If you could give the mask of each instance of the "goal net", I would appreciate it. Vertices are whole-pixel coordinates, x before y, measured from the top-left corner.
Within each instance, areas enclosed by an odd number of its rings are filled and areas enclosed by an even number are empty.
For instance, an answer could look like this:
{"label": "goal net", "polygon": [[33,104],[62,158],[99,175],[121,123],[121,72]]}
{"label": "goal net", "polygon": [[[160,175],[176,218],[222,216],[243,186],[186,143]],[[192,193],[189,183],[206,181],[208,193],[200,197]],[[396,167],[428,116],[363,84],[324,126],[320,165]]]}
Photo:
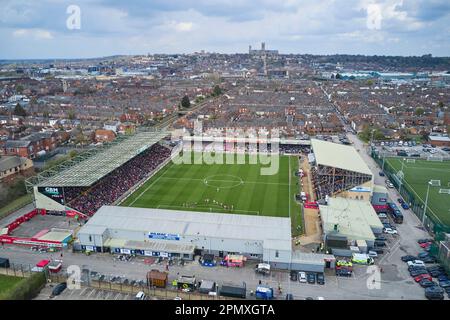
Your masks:
{"label": "goal net", "polygon": [[414,159],[406,159],[406,162],[409,163],[415,163],[416,160]]}
{"label": "goal net", "polygon": [[429,182],[431,186],[440,187],[441,185],[441,180],[430,180],[430,182]]}
{"label": "goal net", "polygon": [[439,192],[439,194],[450,194],[450,189],[440,189]]}
{"label": "goal net", "polygon": [[427,159],[427,161],[430,161],[443,162],[444,160],[443,156],[428,156]]}

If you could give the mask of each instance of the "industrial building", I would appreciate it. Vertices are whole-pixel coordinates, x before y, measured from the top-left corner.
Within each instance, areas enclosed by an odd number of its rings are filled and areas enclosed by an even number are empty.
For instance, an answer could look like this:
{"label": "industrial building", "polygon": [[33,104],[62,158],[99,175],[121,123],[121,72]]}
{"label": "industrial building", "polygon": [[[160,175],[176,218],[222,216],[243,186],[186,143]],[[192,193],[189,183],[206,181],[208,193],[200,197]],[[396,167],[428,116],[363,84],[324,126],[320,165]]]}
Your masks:
{"label": "industrial building", "polygon": [[327,205],[320,205],[319,207],[325,243],[328,243],[327,239],[335,239],[339,237],[344,240],[345,247],[352,246],[358,246],[369,247],[373,246],[376,236],[382,233],[383,226],[370,202],[337,197],[328,199]]}
{"label": "industrial building", "polygon": [[289,218],[199,212],[110,206],[104,206],[78,231],[78,238],[74,245],[75,249],[86,251],[120,253],[159,257],[179,257],[187,259],[192,259],[194,255],[200,255],[204,253],[211,253],[219,257],[224,257],[229,254],[241,254],[250,259],[257,259],[271,264],[274,268],[285,269],[289,267],[292,252],[291,237],[291,222]]}

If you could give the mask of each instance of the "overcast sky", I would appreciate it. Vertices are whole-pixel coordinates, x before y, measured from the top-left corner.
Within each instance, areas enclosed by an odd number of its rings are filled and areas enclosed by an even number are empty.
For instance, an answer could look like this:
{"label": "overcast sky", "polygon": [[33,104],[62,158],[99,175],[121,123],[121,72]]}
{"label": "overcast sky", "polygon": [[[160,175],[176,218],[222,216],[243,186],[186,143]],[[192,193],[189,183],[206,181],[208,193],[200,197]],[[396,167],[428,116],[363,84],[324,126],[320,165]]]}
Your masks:
{"label": "overcast sky", "polygon": [[216,0],[70,0],[0,0],[0,59],[42,58],[80,58],[106,56],[120,54],[173,53],[188,53],[202,50],[227,53],[247,52],[250,44],[256,49],[265,40],[267,49],[277,49],[282,53],[297,53],[330,54],[341,53],[374,55],[419,55],[431,53],[435,56],[450,56],[450,0]]}

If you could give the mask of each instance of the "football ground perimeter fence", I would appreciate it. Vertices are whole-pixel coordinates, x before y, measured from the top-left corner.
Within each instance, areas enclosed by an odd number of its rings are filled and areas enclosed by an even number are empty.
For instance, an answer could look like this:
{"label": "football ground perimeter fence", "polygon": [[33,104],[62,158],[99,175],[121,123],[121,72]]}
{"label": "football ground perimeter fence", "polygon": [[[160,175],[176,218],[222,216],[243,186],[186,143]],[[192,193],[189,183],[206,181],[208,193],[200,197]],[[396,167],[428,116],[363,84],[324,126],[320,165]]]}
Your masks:
{"label": "football ground perimeter fence", "polygon": [[[376,151],[372,151],[371,156],[383,170],[386,176],[398,191],[400,188],[400,193],[402,197],[409,205],[411,210],[423,223],[423,225],[428,232],[433,235],[436,242],[431,246],[430,253],[438,258],[439,262],[445,267],[448,272],[450,272],[450,261],[448,251],[447,254],[443,254],[439,248],[440,241],[445,241],[446,235],[450,233],[450,226],[444,224],[437,220],[433,215],[427,214],[424,219],[425,209],[425,204],[414,192],[409,185],[403,184],[401,188],[397,174],[394,168],[386,163],[382,156]],[[429,210],[427,210],[428,214]]]}

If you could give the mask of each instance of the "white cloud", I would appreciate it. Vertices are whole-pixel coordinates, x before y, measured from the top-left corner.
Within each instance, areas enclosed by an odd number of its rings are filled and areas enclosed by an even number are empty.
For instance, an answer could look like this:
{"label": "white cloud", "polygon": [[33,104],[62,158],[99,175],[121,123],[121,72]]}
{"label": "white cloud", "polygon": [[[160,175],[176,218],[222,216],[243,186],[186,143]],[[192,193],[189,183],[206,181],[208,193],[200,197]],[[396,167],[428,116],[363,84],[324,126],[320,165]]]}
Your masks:
{"label": "white cloud", "polygon": [[53,39],[53,37],[52,33],[46,30],[42,29],[17,29],[13,31],[13,36],[16,37],[31,37],[35,39],[39,39],[43,40],[47,39]]}
{"label": "white cloud", "polygon": [[191,22],[174,22],[173,25],[175,30],[181,32],[187,32],[192,30],[193,28],[193,23]]}

